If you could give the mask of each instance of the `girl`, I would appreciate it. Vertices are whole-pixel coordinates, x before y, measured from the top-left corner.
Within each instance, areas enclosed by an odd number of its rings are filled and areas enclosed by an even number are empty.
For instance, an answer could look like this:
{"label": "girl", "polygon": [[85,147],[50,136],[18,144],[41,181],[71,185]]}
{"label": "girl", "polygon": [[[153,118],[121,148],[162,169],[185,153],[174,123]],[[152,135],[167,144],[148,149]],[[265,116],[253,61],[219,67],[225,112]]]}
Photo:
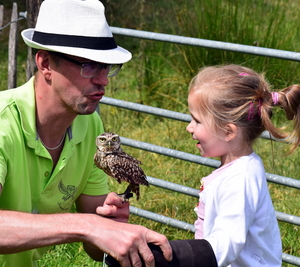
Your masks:
{"label": "girl", "polygon": [[[188,104],[192,119],[186,130],[192,134],[192,138],[198,141],[196,145],[204,157],[219,157],[221,161],[219,168],[212,172],[209,176],[202,178],[200,193],[200,201],[196,210],[198,217],[195,223],[195,240],[174,240],[170,242],[173,252],[173,258],[171,262],[166,261],[158,246],[149,245],[153,253],[156,267],[226,267],[280,267],[282,251],[280,234],[273,206],[268,190],[264,167],[260,157],[253,152],[252,146],[254,142],[264,130],[268,130],[275,138],[290,140],[292,152],[300,144],[300,86],[294,85],[277,92],[271,92],[269,85],[262,76],[250,69],[236,65],[229,65],[203,68],[192,80],[189,88]],[[272,109],[275,105],[281,107],[285,112],[288,120],[294,120],[293,131],[289,136],[271,123]],[[119,266],[113,258],[107,258],[108,266]]]}
{"label": "girl", "polygon": [[293,86],[286,88],[279,92],[271,92],[268,84],[263,77],[252,70],[238,65],[223,66],[209,67],[202,69],[190,84],[188,104],[192,119],[186,130],[191,133],[193,139],[199,141],[196,145],[203,157],[219,157],[221,161],[221,166],[206,177],[202,178],[200,192],[200,202],[196,210],[198,218],[195,223],[195,239],[206,239],[210,244],[216,257],[218,266],[245,267],[274,266],[281,266],[281,238],[273,206],[268,190],[264,168],[261,159],[253,152],[252,145],[255,140],[266,129],[276,138],[284,138],[288,136],[271,123],[272,107],[277,106],[283,108],[289,120],[295,119],[294,129],[290,137],[292,151],[300,144],[299,118],[300,86]]}

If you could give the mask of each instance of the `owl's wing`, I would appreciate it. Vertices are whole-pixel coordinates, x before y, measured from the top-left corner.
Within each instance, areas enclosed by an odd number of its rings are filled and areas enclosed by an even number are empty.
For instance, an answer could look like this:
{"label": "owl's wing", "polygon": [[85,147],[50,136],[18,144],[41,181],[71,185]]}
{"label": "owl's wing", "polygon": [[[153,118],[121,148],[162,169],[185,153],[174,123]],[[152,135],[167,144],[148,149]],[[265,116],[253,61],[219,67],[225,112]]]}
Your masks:
{"label": "owl's wing", "polygon": [[148,185],[148,181],[146,180],[146,176],[143,170],[139,167],[140,161],[125,153],[118,153],[118,155],[112,155],[108,161],[109,163],[109,167],[113,177],[118,180],[125,181],[129,183],[133,183],[145,185]]}
{"label": "owl's wing", "polygon": [[128,154],[123,151],[121,152],[119,152],[118,155],[120,157],[131,161],[139,165],[143,164],[140,162],[140,161]]}

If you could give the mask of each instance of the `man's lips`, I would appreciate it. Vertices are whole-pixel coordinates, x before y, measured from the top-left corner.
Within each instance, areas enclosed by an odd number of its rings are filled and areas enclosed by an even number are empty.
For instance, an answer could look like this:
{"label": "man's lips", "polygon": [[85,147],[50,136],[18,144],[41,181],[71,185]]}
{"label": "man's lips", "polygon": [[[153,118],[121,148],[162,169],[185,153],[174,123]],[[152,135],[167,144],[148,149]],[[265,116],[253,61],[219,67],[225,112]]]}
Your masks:
{"label": "man's lips", "polygon": [[101,100],[104,95],[104,93],[97,93],[95,94],[89,95],[88,97],[95,100]]}

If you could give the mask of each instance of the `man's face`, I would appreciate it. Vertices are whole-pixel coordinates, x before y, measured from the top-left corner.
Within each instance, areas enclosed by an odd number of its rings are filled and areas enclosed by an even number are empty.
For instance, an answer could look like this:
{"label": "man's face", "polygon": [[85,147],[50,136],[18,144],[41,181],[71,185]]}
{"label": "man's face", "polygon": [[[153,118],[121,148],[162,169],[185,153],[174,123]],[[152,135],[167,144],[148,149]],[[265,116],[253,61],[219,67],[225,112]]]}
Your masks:
{"label": "man's face", "polygon": [[[100,100],[106,92],[104,88],[108,83],[107,73],[106,69],[102,69],[95,77],[91,78],[86,78],[81,75],[81,66],[68,61],[60,57],[58,63],[55,68],[55,72],[53,72],[52,81],[53,88],[57,96],[57,100],[61,102],[61,104],[70,111],[78,115],[82,115],[89,114],[93,113],[96,109]],[[88,62],[91,60],[72,56],[68,56],[71,58],[76,60],[80,62]]]}

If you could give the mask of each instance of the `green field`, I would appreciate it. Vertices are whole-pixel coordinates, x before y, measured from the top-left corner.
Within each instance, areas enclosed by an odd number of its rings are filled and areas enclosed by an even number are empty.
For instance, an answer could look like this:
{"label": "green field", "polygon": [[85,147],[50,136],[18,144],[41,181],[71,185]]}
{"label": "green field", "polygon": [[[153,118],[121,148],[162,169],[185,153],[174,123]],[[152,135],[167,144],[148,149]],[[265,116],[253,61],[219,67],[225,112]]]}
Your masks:
{"label": "green field", "polygon": [[[220,1],[212,0],[192,1],[175,0],[157,1],[111,1],[103,1],[106,7],[109,24],[114,26],[221,41],[293,51],[300,51],[300,35],[298,21],[298,2],[290,0],[258,0],[246,1],[232,0]],[[187,89],[189,81],[197,72],[200,67],[214,64],[235,63],[243,65],[264,73],[275,91],[291,84],[299,83],[300,71],[300,64],[295,62],[210,49],[143,40],[129,37],[115,36],[118,44],[133,52],[133,59],[123,67],[118,76],[112,79],[106,90],[107,96],[152,106],[188,113],[187,102]],[[100,105],[100,111],[106,130],[115,132],[122,136],[190,153],[198,154],[195,143],[185,129],[187,123],[160,118],[104,105]],[[199,181],[201,177],[209,174],[213,169],[211,168],[124,146],[124,150],[141,160],[146,174],[150,176],[181,184],[195,188],[199,188]],[[151,186],[147,188],[142,188],[140,201],[132,200],[132,205],[180,220],[193,223],[196,218],[193,209],[197,202],[197,199]],[[263,159],[266,171],[297,179],[299,170],[299,149],[286,158],[287,145],[260,139],[256,143],[254,149]],[[93,262],[85,254],[80,244],[69,244],[53,247],[40,261],[40,266],[102,266],[102,264]],[[275,209],[279,211],[299,216],[300,194],[299,190],[273,184],[269,185]],[[279,222],[283,244],[283,252],[300,257],[300,227]],[[143,225],[164,234],[170,239],[182,239],[193,238],[193,234],[131,215],[130,222]],[[1,89],[7,88],[7,28],[0,35],[0,77]],[[26,49],[20,37],[18,57],[18,84],[25,82]],[[281,126],[286,121],[280,110],[274,114],[274,121]],[[119,192],[126,188],[109,179],[111,190]],[[20,26],[25,28],[25,22],[21,21]],[[15,1],[22,6],[24,1]],[[286,267],[292,265],[282,264]]]}

